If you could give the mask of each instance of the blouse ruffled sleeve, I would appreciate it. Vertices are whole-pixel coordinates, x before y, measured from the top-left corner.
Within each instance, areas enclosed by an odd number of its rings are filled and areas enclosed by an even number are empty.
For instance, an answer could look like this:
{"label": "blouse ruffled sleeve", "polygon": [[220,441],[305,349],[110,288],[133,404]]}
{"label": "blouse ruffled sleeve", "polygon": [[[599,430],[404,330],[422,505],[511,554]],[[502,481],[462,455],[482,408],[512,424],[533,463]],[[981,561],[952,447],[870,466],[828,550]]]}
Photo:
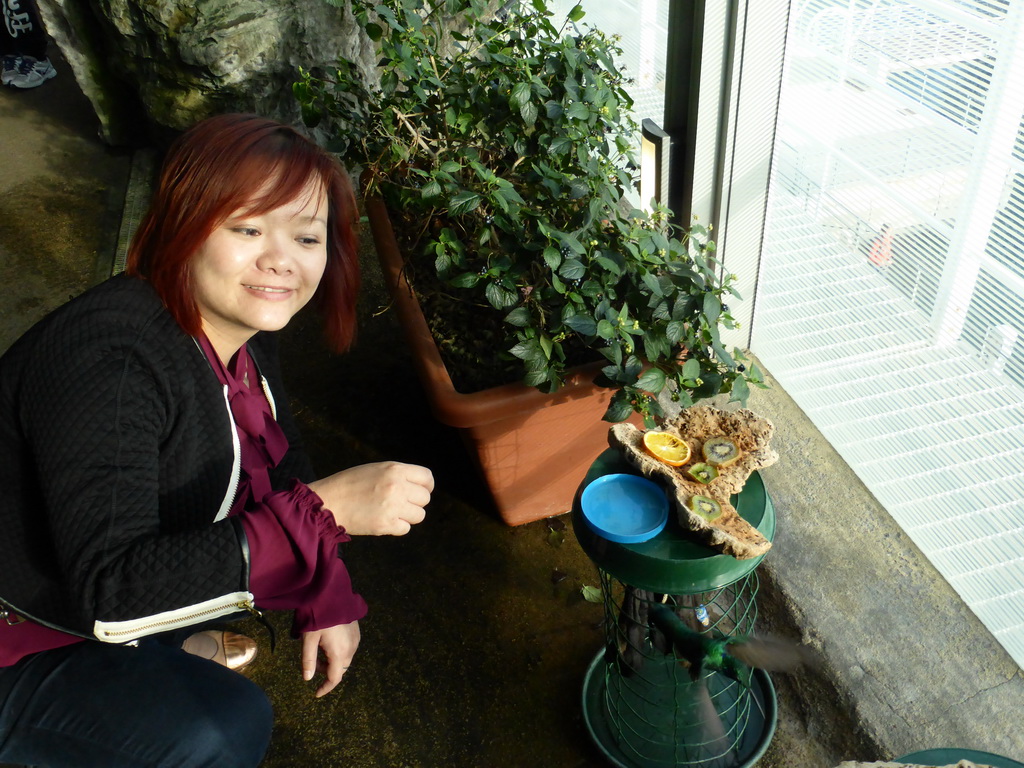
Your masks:
{"label": "blouse ruffled sleeve", "polygon": [[239,517],[248,538],[251,559],[250,588],[260,608],[294,610],[293,635],[360,620],[367,614],[367,605],[361,596],[354,592],[346,566],[338,553],[338,545],[351,539],[338,525],[318,495],[302,482],[295,479],[288,490],[271,492],[259,503],[240,513]]}

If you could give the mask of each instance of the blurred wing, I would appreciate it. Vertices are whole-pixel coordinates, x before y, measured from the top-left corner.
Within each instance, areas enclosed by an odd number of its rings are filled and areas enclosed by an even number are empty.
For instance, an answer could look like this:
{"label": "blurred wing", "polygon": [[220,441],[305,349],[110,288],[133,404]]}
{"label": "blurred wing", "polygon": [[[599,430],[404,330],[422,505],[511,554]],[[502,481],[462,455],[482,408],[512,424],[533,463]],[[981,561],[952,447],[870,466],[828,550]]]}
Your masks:
{"label": "blurred wing", "polygon": [[811,664],[813,658],[808,647],[784,640],[768,638],[749,638],[749,639],[728,644],[727,652],[747,666],[771,671],[792,671],[799,667]]}

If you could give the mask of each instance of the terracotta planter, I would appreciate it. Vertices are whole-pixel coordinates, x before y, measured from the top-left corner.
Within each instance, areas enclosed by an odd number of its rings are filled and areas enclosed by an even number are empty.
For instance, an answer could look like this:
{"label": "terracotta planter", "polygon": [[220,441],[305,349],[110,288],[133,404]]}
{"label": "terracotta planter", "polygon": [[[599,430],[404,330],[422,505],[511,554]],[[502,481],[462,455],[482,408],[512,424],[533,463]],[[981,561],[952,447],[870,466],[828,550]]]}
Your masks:
{"label": "terracotta planter", "polygon": [[503,521],[513,526],[569,512],[577,486],[596,456],[606,449],[609,424],[602,419],[613,391],[593,385],[591,380],[600,369],[600,363],[571,370],[564,387],[551,396],[517,382],[469,394],[456,392],[415,296],[402,273],[403,262],[384,202],[378,197],[368,197],[365,204],[385,281],[391,294],[435,418],[447,425],[459,428],[477,461]]}

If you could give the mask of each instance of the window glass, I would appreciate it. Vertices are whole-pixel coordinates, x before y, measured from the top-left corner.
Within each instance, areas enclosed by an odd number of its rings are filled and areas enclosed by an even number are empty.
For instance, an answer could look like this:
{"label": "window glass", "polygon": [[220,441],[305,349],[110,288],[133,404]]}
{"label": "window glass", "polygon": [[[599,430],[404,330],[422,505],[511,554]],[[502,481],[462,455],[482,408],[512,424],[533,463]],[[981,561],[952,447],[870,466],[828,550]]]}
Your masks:
{"label": "window glass", "polygon": [[752,349],[1018,663],[1024,665],[1024,127],[1024,35],[1021,26],[1024,4],[998,0],[806,0],[792,3],[767,218],[752,332]]}

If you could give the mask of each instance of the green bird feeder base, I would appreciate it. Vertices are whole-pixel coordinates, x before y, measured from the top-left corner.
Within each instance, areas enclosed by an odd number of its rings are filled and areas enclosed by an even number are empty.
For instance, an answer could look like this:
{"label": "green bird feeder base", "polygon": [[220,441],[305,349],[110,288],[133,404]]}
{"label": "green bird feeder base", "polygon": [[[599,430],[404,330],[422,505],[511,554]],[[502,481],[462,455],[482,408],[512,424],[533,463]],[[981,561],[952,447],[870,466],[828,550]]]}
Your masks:
{"label": "green bird feeder base", "polygon": [[1024,764],[1010,758],[982,751],[954,748],[940,748],[917,752],[897,758],[899,762],[937,766],[954,765],[962,760],[968,760],[976,764],[990,766],[994,768],[1024,768]]}
{"label": "green bird feeder base", "polygon": [[[763,756],[773,738],[777,723],[777,699],[774,687],[767,673],[757,669],[752,673],[749,690],[719,674],[708,679],[709,693],[722,720],[725,737],[720,740],[709,737],[703,713],[698,711],[691,693],[683,686],[676,686],[674,702],[624,698],[620,693],[609,697],[607,666],[604,651],[597,653],[585,677],[582,696],[584,718],[590,737],[608,761],[618,768],[750,768]],[[615,707],[616,715],[611,717],[609,706]]]}
{"label": "green bird feeder base", "polygon": [[[599,569],[605,614],[606,643],[589,668],[583,687],[584,717],[592,739],[612,764],[624,768],[739,768],[754,765],[768,747],[776,728],[777,702],[771,679],[762,670],[746,671],[736,680],[711,668],[691,677],[694,659],[682,658],[660,629],[650,624],[653,607],[667,606],[693,633],[739,637],[752,634],[756,620],[757,566],[763,557],[742,560],[711,550],[682,529],[673,513],[664,529],[652,539],[638,543],[612,542],[596,533],[583,518],[580,501],[583,489],[601,475],[632,471],[616,450],[608,449],[595,460],[579,488],[572,512],[573,530],[582,548]],[[754,472],[732,502],[738,513],[771,541],[775,533],[775,511],[760,475]]]}

